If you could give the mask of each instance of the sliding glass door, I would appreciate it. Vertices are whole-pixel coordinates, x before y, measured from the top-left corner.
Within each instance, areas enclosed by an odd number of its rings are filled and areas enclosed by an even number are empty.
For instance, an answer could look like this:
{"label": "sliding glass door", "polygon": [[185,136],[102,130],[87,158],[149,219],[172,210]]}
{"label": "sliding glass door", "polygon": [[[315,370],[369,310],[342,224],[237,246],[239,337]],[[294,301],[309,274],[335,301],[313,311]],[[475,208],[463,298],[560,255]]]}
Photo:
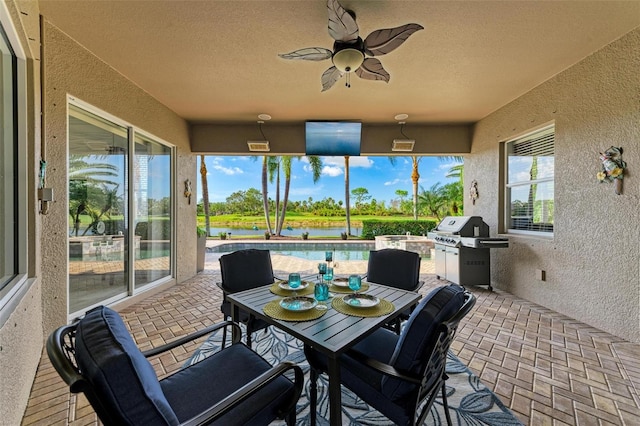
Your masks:
{"label": "sliding glass door", "polygon": [[68,162],[69,214],[69,314],[73,316],[99,304],[108,304],[134,294],[138,290],[171,275],[171,244],[172,214],[171,165],[172,149],[150,138],[137,133],[131,128],[74,105],[69,104],[69,158]]}
{"label": "sliding glass door", "polygon": [[136,134],[135,139],[134,174],[135,190],[135,254],[135,285],[138,289],[170,274],[170,257],[172,236],[171,198],[171,149],[142,135]]}

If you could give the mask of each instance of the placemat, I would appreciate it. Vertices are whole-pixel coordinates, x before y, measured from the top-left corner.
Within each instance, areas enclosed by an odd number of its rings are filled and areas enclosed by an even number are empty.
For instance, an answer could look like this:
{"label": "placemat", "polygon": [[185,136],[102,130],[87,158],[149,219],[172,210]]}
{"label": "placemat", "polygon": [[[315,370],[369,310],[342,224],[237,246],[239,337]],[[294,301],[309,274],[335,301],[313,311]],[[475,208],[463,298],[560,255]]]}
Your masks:
{"label": "placemat", "polygon": [[281,320],[297,322],[314,320],[324,315],[328,310],[320,310],[315,308],[305,311],[299,312],[289,311],[282,308],[279,304],[280,300],[275,300],[266,304],[263,309],[263,312],[270,317]]}
{"label": "placemat", "polygon": [[[280,288],[279,285],[282,281],[277,281],[270,287],[270,291],[275,294],[286,297],[294,295],[294,290],[288,290]],[[300,296],[305,295],[310,295],[314,293],[314,284],[310,282],[306,288],[296,290],[295,294]]]}
{"label": "placemat", "polygon": [[[332,284],[329,289],[330,292],[341,293],[353,293],[353,290],[349,289],[349,287],[339,286]],[[366,292],[369,288],[369,284],[362,281],[361,286],[359,292]]]}
{"label": "placemat", "polygon": [[395,308],[392,303],[384,299],[380,299],[380,303],[374,307],[366,308],[356,308],[345,303],[341,297],[334,297],[332,303],[332,307],[338,311],[346,315],[362,317],[376,317],[385,315],[393,312]]}

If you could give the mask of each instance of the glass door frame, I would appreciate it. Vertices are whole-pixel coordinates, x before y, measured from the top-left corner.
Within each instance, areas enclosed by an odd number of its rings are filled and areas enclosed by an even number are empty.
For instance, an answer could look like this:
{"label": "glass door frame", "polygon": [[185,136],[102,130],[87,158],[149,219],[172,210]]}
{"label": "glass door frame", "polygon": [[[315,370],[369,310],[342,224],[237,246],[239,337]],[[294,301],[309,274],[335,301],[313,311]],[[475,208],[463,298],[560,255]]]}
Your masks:
{"label": "glass door frame", "polygon": [[[93,307],[103,304],[107,305],[122,301],[126,299],[153,289],[169,282],[175,281],[176,275],[176,221],[177,213],[176,190],[177,162],[176,158],[177,152],[176,147],[160,138],[142,130],[125,121],[70,95],[67,95],[67,118],[69,114],[69,106],[73,106],[91,113],[127,129],[127,146],[128,154],[126,175],[127,189],[127,204],[124,208],[128,210],[127,219],[127,234],[125,240],[128,267],[125,272],[128,288],[124,291],[74,312],[70,312],[70,296],[69,273],[67,273],[67,319],[72,320]],[[135,239],[135,223],[136,215],[130,213],[136,209],[135,190],[136,181],[132,179],[135,162],[135,135],[140,135],[150,139],[170,149],[170,190],[171,204],[170,208],[171,216],[171,233],[169,274],[156,280],[140,289],[136,288],[135,283],[136,262],[135,250],[130,248]],[[69,271],[69,247],[67,243],[67,268]],[[67,151],[69,146],[69,129],[67,131]],[[67,194],[69,191],[69,180],[67,176]]]}

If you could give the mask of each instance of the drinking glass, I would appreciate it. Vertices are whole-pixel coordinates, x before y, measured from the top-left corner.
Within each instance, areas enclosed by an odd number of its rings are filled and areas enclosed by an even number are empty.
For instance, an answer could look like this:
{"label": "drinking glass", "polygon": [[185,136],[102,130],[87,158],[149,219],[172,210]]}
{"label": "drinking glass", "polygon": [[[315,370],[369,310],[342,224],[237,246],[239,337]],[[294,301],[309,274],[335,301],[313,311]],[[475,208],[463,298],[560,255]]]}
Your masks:
{"label": "drinking glass", "polygon": [[354,294],[357,294],[358,291],[361,287],[361,277],[358,275],[350,275],[349,277],[348,284],[350,289],[354,291]]}
{"label": "drinking glass", "polygon": [[333,252],[331,251],[325,251],[325,261],[330,262],[333,260]]}
{"label": "drinking glass", "polygon": [[325,302],[329,299],[329,287],[327,283],[321,281],[316,284],[314,290],[314,295],[316,299],[319,303],[316,307],[317,309],[324,310],[328,309],[328,308]]}
{"label": "drinking glass", "polygon": [[327,267],[325,274],[323,276],[324,280],[328,282],[329,284],[334,277],[334,271],[332,267]]}
{"label": "drinking glass", "polygon": [[318,266],[318,271],[320,275],[324,275],[326,273],[327,267],[327,263],[318,263],[317,268]]}
{"label": "drinking glass", "polygon": [[301,281],[300,274],[296,273],[290,273],[288,279],[289,287],[293,289],[294,290],[293,295],[296,296],[296,289],[301,286]]}

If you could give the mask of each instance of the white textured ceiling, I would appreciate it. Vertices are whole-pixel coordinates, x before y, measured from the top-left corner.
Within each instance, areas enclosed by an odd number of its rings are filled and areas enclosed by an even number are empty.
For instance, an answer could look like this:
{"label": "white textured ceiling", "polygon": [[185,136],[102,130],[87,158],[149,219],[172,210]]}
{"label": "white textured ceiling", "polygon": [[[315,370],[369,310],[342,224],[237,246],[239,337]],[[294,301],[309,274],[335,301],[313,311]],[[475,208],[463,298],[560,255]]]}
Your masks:
{"label": "white textured ceiling", "polygon": [[356,12],[362,38],[374,30],[414,22],[425,26],[396,50],[379,58],[391,76],[390,83],[352,78],[352,88],[345,88],[343,79],[327,92],[321,92],[320,77],[332,62],[286,61],[277,55],[305,47],[332,48],[333,41],[327,33],[327,10],[325,0],[253,1],[205,1],[153,0],[138,1],[78,0],[40,0],[41,12],[48,20],[179,115],[190,121],[255,122],[259,113],[269,113],[277,122],[294,122],[309,119],[357,119],[367,122],[393,123],[395,114],[406,113],[412,123],[475,122],[640,25],[640,1],[368,1],[340,0],[343,6]]}

